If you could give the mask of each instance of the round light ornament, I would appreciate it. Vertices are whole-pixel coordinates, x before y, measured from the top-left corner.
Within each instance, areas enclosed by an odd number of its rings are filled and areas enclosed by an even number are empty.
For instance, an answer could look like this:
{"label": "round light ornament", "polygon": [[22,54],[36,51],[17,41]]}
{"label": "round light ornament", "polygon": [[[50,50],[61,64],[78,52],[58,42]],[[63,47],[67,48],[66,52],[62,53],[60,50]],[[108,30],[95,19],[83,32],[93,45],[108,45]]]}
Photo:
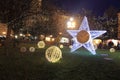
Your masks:
{"label": "round light ornament", "polygon": [[62,58],[62,51],[56,46],[53,46],[49,47],[46,51],[45,56],[48,61],[52,63],[54,63],[58,61]]}
{"label": "round light ornament", "polygon": [[44,48],[45,46],[45,42],[43,41],[39,41],[37,45],[38,45],[38,48]]}
{"label": "round light ornament", "polygon": [[88,32],[84,30],[80,30],[82,31],[78,32],[77,37],[77,41],[81,43],[85,43],[89,40],[89,36],[90,37]]}
{"label": "round light ornament", "polygon": [[63,48],[64,46],[62,44],[58,47]]}
{"label": "round light ornament", "polygon": [[26,47],[21,47],[20,50],[22,52],[26,52],[27,51]]}
{"label": "round light ornament", "polygon": [[29,50],[31,52],[35,52],[35,48],[34,47],[30,47]]}
{"label": "round light ornament", "polygon": [[115,50],[114,48],[110,48],[110,52],[112,53],[116,51]]}

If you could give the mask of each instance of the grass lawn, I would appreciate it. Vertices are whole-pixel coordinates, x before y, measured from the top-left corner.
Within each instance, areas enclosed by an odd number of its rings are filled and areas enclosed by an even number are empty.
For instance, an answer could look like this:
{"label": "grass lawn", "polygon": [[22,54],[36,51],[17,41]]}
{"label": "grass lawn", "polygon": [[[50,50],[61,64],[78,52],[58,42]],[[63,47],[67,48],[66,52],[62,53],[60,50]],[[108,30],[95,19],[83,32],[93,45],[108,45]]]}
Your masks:
{"label": "grass lawn", "polygon": [[[3,54],[2,55],[4,49],[2,48],[0,48],[0,80],[120,80],[120,51],[116,51],[115,53],[111,53],[107,50],[97,50],[97,55],[93,55],[91,54],[86,50],[82,48],[79,49],[73,53],[71,53],[69,48],[65,47],[66,48],[61,49],[63,54],[63,58],[58,62],[53,64],[53,63],[48,62],[45,57],[45,52],[48,47],[47,47],[44,49],[38,49],[36,45],[32,45],[32,46],[36,47],[36,51],[34,53],[30,53],[28,50],[26,53],[21,53],[19,50],[19,48],[10,48],[9,51],[9,55],[7,56]],[[112,58],[112,60],[106,60],[103,58]],[[101,54],[108,54],[108,56],[101,56]],[[27,45],[27,49],[31,45]],[[23,46],[22,44],[21,46]],[[26,46],[25,44],[24,46]]]}

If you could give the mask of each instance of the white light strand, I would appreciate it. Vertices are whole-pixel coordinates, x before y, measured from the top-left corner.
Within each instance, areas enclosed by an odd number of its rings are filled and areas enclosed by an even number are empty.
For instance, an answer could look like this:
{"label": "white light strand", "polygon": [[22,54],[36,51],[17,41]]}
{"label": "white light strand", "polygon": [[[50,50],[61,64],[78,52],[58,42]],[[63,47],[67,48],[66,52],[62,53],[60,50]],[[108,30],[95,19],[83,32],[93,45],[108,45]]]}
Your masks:
{"label": "white light strand", "polygon": [[[85,16],[81,24],[81,25],[80,27],[79,30],[67,30],[67,31],[73,37],[73,41],[75,42],[73,43],[73,47],[71,48],[71,52],[74,52],[76,50],[81,47],[83,46],[94,55],[96,54],[96,52],[92,41],[95,38],[105,33],[106,31],[97,31],[97,30],[92,30],[91,32],[89,28],[89,25],[88,25],[88,20],[87,20],[87,17]],[[89,37],[89,40],[86,42],[85,43],[81,43],[79,42],[78,38],[82,39],[81,38],[84,38],[84,36],[86,36],[86,35],[82,35],[83,37],[80,37],[81,35],[79,37],[77,37],[78,33],[80,33],[80,31],[84,31],[88,35],[87,33],[89,33],[89,36],[88,36]],[[86,37],[85,38],[86,38]]]}

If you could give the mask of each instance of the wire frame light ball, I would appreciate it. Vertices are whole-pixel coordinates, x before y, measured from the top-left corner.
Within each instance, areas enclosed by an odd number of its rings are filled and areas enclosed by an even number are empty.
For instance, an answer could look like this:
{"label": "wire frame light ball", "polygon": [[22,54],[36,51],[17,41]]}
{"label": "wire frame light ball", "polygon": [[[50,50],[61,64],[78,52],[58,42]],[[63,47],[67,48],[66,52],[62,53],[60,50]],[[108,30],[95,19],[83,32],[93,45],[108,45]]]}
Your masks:
{"label": "wire frame light ball", "polygon": [[21,47],[20,50],[22,52],[26,52],[27,51],[26,47]]}
{"label": "wire frame light ball", "polygon": [[62,57],[62,51],[56,46],[53,46],[49,47],[46,51],[45,56],[48,61],[52,63],[58,62]]}
{"label": "wire frame light ball", "polygon": [[35,52],[35,48],[34,47],[30,47],[29,50],[31,52]]}
{"label": "wire frame light ball", "polygon": [[37,45],[38,45],[38,48],[44,48],[45,46],[45,42],[43,41],[39,41]]}
{"label": "wire frame light ball", "polygon": [[115,50],[114,48],[110,48],[110,52],[112,53],[116,51]]}

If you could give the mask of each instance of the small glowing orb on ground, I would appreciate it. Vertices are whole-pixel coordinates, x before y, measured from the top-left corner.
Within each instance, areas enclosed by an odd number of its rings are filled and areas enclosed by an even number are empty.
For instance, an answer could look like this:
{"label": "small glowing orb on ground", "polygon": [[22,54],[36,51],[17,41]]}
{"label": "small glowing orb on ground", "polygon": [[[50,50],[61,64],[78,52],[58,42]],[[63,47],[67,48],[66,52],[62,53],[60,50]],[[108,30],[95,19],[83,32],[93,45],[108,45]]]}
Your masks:
{"label": "small glowing orb on ground", "polygon": [[20,50],[22,52],[26,52],[27,51],[26,47],[21,47]]}
{"label": "small glowing orb on ground", "polygon": [[63,48],[64,46],[62,44],[58,47]]}
{"label": "small glowing orb on ground", "polygon": [[43,41],[39,41],[37,45],[38,45],[38,48],[44,48],[45,46],[45,42]]}
{"label": "small glowing orb on ground", "polygon": [[89,39],[89,33],[86,31],[84,30],[80,30],[82,31],[78,32],[77,37],[78,42],[82,43],[86,43]]}
{"label": "small glowing orb on ground", "polygon": [[56,46],[53,46],[49,47],[46,51],[45,56],[48,61],[52,63],[54,63],[58,61],[62,58],[62,51]]}
{"label": "small glowing orb on ground", "polygon": [[115,50],[114,48],[110,48],[110,52],[112,53],[116,51]]}
{"label": "small glowing orb on ground", "polygon": [[31,52],[35,52],[35,48],[34,47],[30,47],[29,50]]}
{"label": "small glowing orb on ground", "polygon": [[72,48],[74,46],[70,45],[69,48]]}

